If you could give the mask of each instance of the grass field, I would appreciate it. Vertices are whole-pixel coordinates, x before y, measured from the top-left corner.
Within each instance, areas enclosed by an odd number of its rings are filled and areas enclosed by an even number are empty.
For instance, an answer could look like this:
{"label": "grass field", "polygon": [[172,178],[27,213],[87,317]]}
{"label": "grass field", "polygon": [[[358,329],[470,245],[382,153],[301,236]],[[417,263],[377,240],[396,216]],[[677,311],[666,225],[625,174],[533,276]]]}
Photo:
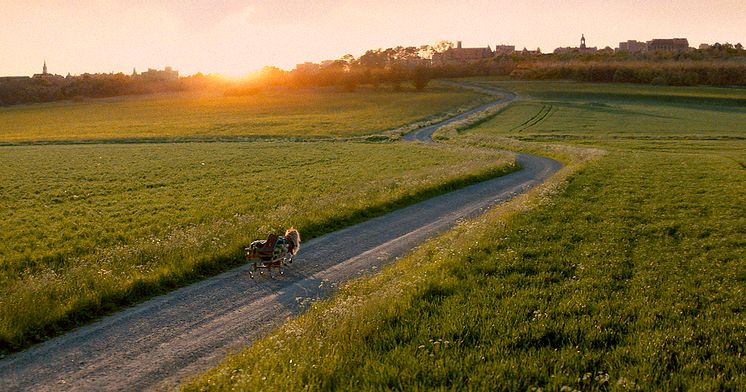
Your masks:
{"label": "grass field", "polygon": [[2,147],[0,158],[0,278],[0,349],[12,350],[113,308],[239,263],[241,245],[293,224],[308,238],[429,196],[509,170],[513,162],[508,156],[480,150],[390,143],[308,142],[62,145]]}
{"label": "grass field", "polygon": [[[350,283],[335,299],[315,304],[312,310],[184,387],[188,390],[222,389],[345,389],[618,390],[746,390],[746,195],[746,110],[741,103],[746,91],[725,89],[671,88],[563,83],[495,83],[521,93],[525,100],[475,128],[448,137],[451,142],[539,151],[564,159],[567,167],[546,185],[521,198],[424,245],[377,276]],[[546,107],[552,107],[540,122],[520,130],[515,127],[529,122]],[[560,139],[566,147],[546,143]]]}
{"label": "grass field", "polygon": [[482,97],[477,93],[449,88],[434,87],[422,92],[360,89],[354,93],[339,92],[333,89],[293,90],[270,90],[250,96],[234,97],[211,95],[184,94],[142,97],[131,97],[30,105],[0,108],[0,143],[21,143],[36,142],[126,139],[229,138],[254,136],[307,137],[330,136],[357,136],[377,133],[470,105]]}
{"label": "grass field", "polygon": [[601,85],[553,82],[531,83],[504,83],[502,87],[516,91],[526,99],[508,108],[486,126],[495,128],[500,134],[521,140],[532,141],[546,140],[609,145],[631,140],[632,147],[642,140],[661,142],[685,140],[742,140],[746,129],[746,90],[733,89],[699,88],[684,89],[680,88],[619,85]]}

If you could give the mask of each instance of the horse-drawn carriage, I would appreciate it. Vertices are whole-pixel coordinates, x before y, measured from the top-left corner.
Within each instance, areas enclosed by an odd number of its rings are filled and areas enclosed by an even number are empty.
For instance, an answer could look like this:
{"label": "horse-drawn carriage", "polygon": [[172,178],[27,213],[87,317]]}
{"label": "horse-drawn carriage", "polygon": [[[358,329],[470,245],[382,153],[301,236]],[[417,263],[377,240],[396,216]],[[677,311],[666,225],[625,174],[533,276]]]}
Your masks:
{"label": "horse-drawn carriage", "polygon": [[285,236],[279,236],[271,233],[266,240],[257,240],[252,242],[245,250],[246,261],[253,263],[250,275],[253,280],[255,271],[259,270],[268,269],[270,277],[273,277],[272,270],[277,269],[282,276],[284,273],[283,267],[292,262],[300,247],[300,235],[296,229],[291,228],[286,231]]}

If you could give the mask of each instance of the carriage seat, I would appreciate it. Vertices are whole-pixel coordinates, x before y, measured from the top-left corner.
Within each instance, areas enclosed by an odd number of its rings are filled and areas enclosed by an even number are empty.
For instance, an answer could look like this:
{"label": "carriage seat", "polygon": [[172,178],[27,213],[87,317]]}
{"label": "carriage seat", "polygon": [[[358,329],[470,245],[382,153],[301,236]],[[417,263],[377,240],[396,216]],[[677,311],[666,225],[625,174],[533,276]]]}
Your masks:
{"label": "carriage seat", "polygon": [[275,247],[278,240],[278,236],[275,234],[270,234],[267,239],[262,246],[256,248],[257,255],[262,258],[270,258],[274,257]]}

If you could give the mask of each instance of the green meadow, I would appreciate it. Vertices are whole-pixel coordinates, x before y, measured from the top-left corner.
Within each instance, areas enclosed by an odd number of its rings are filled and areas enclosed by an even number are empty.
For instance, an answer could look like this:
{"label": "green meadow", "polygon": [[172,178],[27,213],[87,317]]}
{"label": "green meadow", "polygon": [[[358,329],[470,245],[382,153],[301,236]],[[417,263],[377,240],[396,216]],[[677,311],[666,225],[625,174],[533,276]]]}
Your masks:
{"label": "green meadow", "polygon": [[475,127],[440,133],[449,144],[521,150],[560,158],[567,166],[547,183],[517,199],[428,242],[377,275],[347,284],[335,298],[314,304],[311,310],[183,387],[187,390],[411,389],[484,390],[718,390],[741,391],[746,389],[746,114],[744,89],[680,88],[550,82],[515,82],[480,80],[518,92],[523,99]]}
{"label": "green meadow", "polygon": [[[0,146],[0,353],[18,350],[119,308],[241,264],[242,245],[294,224],[307,239],[462,186],[514,170],[514,159],[507,154],[469,147],[412,145],[381,138],[382,142],[343,140],[329,135],[345,136],[404,126],[411,121],[432,119],[479,99],[478,95],[437,89],[420,94],[363,91],[350,95],[328,90],[271,92],[248,97],[226,98],[194,104],[192,98],[166,97],[63,103],[1,109],[2,132],[17,135],[24,143]],[[256,134],[281,136],[284,140],[242,140],[242,126],[222,128],[218,120],[262,123],[262,116],[272,117],[275,125],[265,126]],[[173,138],[177,135],[192,136],[197,127],[205,138]],[[313,139],[313,128],[327,136]]]}
{"label": "green meadow", "polygon": [[[584,84],[565,82],[501,82],[501,87],[518,92],[523,99],[507,108],[489,124],[502,135],[524,141],[571,141],[575,143],[607,145],[624,143],[643,148],[650,148],[650,143],[644,146],[638,142],[645,141],[662,143],[683,140],[697,141],[743,139],[746,120],[746,91],[741,89],[706,88],[702,87],[686,89],[679,88],[626,85]],[[693,143],[685,143],[686,147],[691,148]]]}
{"label": "green meadow", "polygon": [[206,139],[248,137],[281,137],[358,136],[378,133],[472,105],[481,99],[480,95],[470,91],[436,86],[421,92],[410,90],[395,92],[382,88],[377,90],[361,88],[353,94],[332,89],[267,90],[253,95],[230,97],[217,94],[188,93],[89,100],[81,102],[64,102],[16,106],[0,108],[0,143],[11,144],[23,143],[149,139]]}

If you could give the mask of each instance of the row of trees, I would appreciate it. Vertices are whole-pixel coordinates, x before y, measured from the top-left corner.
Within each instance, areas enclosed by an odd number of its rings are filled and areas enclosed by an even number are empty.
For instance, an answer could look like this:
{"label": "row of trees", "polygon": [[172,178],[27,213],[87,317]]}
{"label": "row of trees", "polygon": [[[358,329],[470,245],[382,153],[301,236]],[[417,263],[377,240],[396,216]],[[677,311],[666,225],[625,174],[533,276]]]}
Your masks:
{"label": "row of trees", "polygon": [[595,82],[613,82],[687,86],[698,85],[727,86],[746,86],[746,51],[740,43],[735,45],[717,43],[708,48],[699,50],[679,51],[631,52],[565,53],[558,55],[545,55],[532,59],[512,57],[507,63],[505,69],[512,64],[513,68],[508,74],[513,78],[535,80],[564,79]]}
{"label": "row of trees", "polygon": [[686,86],[702,85],[723,86],[746,86],[746,64],[718,62],[615,62],[611,63],[589,62],[571,62],[567,63],[529,63],[518,66],[510,75],[517,79],[541,80],[564,79],[594,82],[612,82]]}
{"label": "row of trees", "polygon": [[384,49],[369,50],[358,58],[348,54],[337,60],[322,65],[310,64],[291,71],[284,71],[275,67],[266,67],[238,86],[230,88],[226,91],[227,95],[253,94],[265,87],[274,86],[284,86],[296,88],[338,86],[346,91],[355,91],[359,85],[369,85],[376,88],[387,84],[397,91],[401,90],[405,84],[410,83],[416,90],[423,90],[436,75],[430,65],[429,59],[435,52],[445,50],[453,45],[448,42],[443,42],[435,46],[406,47],[402,46]]}
{"label": "row of trees", "polygon": [[121,74],[99,74],[64,78],[56,76],[52,77],[0,80],[0,105],[53,101],[67,99],[92,98],[212,88],[224,90],[226,95],[238,95],[255,94],[264,88],[274,86],[301,87],[338,86],[346,91],[354,91],[361,85],[379,86],[388,85],[398,92],[408,83],[418,90],[424,90],[432,78],[480,76],[510,76],[517,79],[543,80],[550,79],[567,79],[583,81],[640,83],[674,85],[746,86],[746,51],[741,44],[715,44],[706,49],[687,51],[629,53],[625,52],[570,53],[537,55],[519,52],[474,62],[431,65],[429,60],[433,54],[445,51],[453,46],[451,42],[444,41],[432,46],[428,45],[369,50],[359,57],[346,55],[335,61],[321,65],[308,64],[293,71],[285,71],[275,67],[266,67],[247,81],[231,84],[219,78],[198,74],[175,81],[148,81]]}
{"label": "row of trees", "polygon": [[[516,79],[543,80],[550,79],[565,79],[598,82],[615,82],[672,85],[683,85],[746,86],[746,51],[741,44],[715,44],[706,49],[685,51],[627,52],[600,51],[595,53],[570,53],[538,55],[522,52],[471,62],[431,65],[429,59],[435,53],[442,52],[452,47],[452,43],[444,41],[435,46],[405,47],[371,50],[357,58],[347,55],[323,67],[298,69],[288,72],[273,68],[266,68],[259,79],[266,85],[283,85],[293,87],[328,86],[337,85],[347,91],[354,91],[358,85],[370,85],[376,88],[383,84],[389,84],[398,91],[404,83],[411,82],[418,91],[424,89],[432,78],[482,76],[509,76]],[[259,91],[255,84],[251,91]]]}
{"label": "row of trees", "polygon": [[7,105],[47,102],[70,99],[75,100],[90,98],[98,98],[128,95],[149,94],[161,92],[180,91],[190,88],[189,78],[176,81],[151,81],[138,79],[119,73],[117,74],[98,74],[64,78],[59,76],[49,76],[19,79],[9,79],[0,81],[0,106]]}

